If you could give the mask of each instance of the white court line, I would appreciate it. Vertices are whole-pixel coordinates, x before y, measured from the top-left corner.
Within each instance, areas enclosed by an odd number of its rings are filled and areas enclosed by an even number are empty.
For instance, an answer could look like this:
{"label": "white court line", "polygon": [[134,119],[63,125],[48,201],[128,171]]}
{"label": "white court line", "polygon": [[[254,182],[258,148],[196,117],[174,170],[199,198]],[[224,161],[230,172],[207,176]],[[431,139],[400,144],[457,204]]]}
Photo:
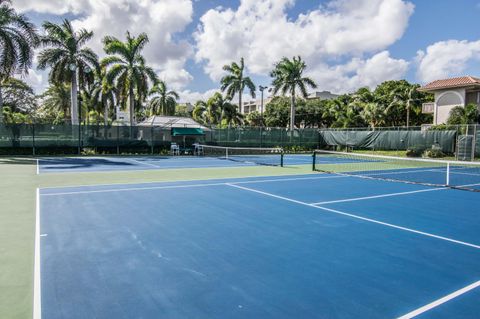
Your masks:
{"label": "white court line", "polygon": [[328,201],[312,203],[310,204],[315,205],[331,204],[336,203],[347,202],[363,200],[374,199],[378,198],[389,197],[405,195],[417,193],[436,191],[442,190],[446,190],[449,188],[434,188],[430,189],[426,189],[411,191],[393,193],[378,195],[363,197],[352,198],[339,200]]}
{"label": "white court line", "polygon": [[36,210],[35,214],[36,218],[35,229],[35,243],[34,266],[34,282],[33,305],[33,319],[41,319],[41,283],[40,260],[40,191],[37,187],[36,194]]}
{"label": "white court line", "polygon": [[405,231],[425,236],[442,240],[466,246],[475,248],[480,250],[480,246],[466,242],[461,241],[450,238],[437,235],[397,225],[379,221],[377,220],[364,217],[324,207],[314,205],[300,201],[277,195],[233,184],[227,183],[227,185],[233,187],[241,189],[248,191],[257,193],[276,198],[295,203],[302,205],[307,206],[337,214],[381,225]]}
{"label": "white court line", "polygon": [[150,163],[142,162],[138,160],[132,159],[127,159],[127,161],[135,162],[141,164],[141,165],[145,165],[157,168],[159,168],[161,167]]}
{"label": "white court line", "polygon": [[164,189],[168,189],[196,187],[201,187],[214,186],[225,185],[225,183],[209,183],[205,184],[198,184],[176,185],[163,186],[151,187],[137,187],[129,188],[111,189],[99,190],[79,191],[69,192],[49,193],[43,194],[40,196],[45,196],[72,195],[79,194],[102,193],[114,192],[137,191],[145,190]]}
{"label": "white court line", "polygon": [[399,319],[408,319],[413,318],[434,308],[453,299],[474,289],[480,286],[480,281],[477,281],[448,295],[436,300],[431,303],[426,305],[411,312],[400,317],[397,318]]}
{"label": "white court line", "polygon": [[[160,189],[169,189],[180,188],[197,187],[212,186],[227,185],[227,182],[215,182],[213,183],[187,184],[185,185],[168,185],[164,186],[142,187],[118,188],[113,189],[95,190],[79,191],[65,192],[51,193],[41,194],[41,196],[71,195],[77,194],[100,193],[106,192],[127,191],[149,190]],[[319,177],[290,178],[267,179],[261,180],[254,180],[231,182],[231,184],[243,184],[256,183],[277,182],[303,180],[331,179],[349,177],[347,176],[323,176]],[[44,189],[71,188],[92,187],[96,187],[101,185],[86,185],[84,186],[54,187],[50,188],[42,188]],[[101,186],[128,185],[130,184],[107,184]],[[173,181],[176,182],[186,182],[184,181]],[[153,183],[163,183],[161,182],[150,182]],[[149,183],[140,183],[143,184],[151,184]],[[131,184],[134,185],[140,185],[138,184]]]}

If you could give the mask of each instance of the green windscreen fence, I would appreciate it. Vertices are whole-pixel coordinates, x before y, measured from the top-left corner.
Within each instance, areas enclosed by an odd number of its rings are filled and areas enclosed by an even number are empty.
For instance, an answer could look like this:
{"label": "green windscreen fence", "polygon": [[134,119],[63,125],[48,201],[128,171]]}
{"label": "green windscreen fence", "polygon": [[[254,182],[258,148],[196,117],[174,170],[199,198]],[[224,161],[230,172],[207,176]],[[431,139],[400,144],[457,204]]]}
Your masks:
{"label": "green windscreen fence", "polygon": [[435,146],[439,148],[446,153],[454,153],[456,142],[457,131],[453,130],[427,130],[423,131],[413,130],[399,130],[359,131],[353,131],[349,130],[341,131],[326,130],[324,131],[319,131],[320,144],[324,146],[342,146],[361,149],[384,150],[406,150],[410,148],[421,148],[426,149]]}
{"label": "green windscreen fence", "polygon": [[15,125],[0,125],[0,154],[9,155],[21,154],[26,155],[34,154],[45,155],[90,153],[103,154],[156,154],[168,152],[172,142],[176,142],[186,149],[191,148],[193,143],[197,143],[221,146],[238,147],[281,147],[288,151],[309,151],[315,149],[329,149],[337,147],[346,147],[354,149],[389,150],[405,150],[413,148],[429,149],[434,146],[449,154],[455,153],[459,137],[466,135],[472,136],[474,153],[480,156],[480,126],[455,127],[439,130],[414,128],[376,129],[328,129],[306,128],[291,132],[284,128],[258,127],[209,128],[201,127],[183,127],[121,126],[85,125],[75,126],[64,124],[57,125],[49,124],[17,124]]}

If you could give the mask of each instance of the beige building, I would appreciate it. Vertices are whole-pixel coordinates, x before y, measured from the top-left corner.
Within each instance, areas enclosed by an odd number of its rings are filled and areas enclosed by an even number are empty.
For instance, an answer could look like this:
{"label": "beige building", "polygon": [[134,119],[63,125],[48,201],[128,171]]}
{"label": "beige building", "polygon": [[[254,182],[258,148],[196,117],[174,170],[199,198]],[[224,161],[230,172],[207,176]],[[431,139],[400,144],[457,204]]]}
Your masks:
{"label": "beige building", "polygon": [[[264,99],[263,110],[262,109],[261,105],[261,101],[260,99],[256,100],[246,101],[242,103],[242,107],[240,111],[243,114],[247,114],[251,112],[257,111],[262,114],[265,110],[267,104],[272,100],[273,96]],[[307,99],[315,99],[328,100],[333,99],[339,96],[328,91],[323,91],[321,92],[313,92],[308,95]]]}
{"label": "beige building", "polygon": [[434,81],[420,88],[419,91],[433,93],[434,95],[434,102],[430,103],[424,103],[422,109],[423,113],[433,113],[433,123],[434,125],[446,123],[448,119],[451,109],[457,106],[464,106],[471,103],[476,104],[480,107],[480,78],[476,78],[471,76],[466,76],[462,77],[459,77]]}

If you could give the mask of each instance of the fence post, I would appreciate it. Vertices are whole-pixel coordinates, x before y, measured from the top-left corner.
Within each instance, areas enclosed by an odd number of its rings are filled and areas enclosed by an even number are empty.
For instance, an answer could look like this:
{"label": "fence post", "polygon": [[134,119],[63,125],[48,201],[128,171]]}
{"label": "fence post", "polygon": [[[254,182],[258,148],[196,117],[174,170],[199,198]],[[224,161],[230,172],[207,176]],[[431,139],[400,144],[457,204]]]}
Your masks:
{"label": "fence post", "polygon": [[36,154],[35,143],[35,125],[36,124],[32,123],[32,148],[33,156],[37,155]]}
{"label": "fence post", "polygon": [[476,159],[475,158],[476,147],[477,141],[477,129],[478,125],[475,124],[473,127],[473,131],[472,148],[472,160]]}
{"label": "fence post", "polygon": [[79,121],[78,126],[78,155],[81,155],[81,136],[82,132],[81,127],[81,121]]}
{"label": "fence post", "polygon": [[151,129],[151,153],[153,156],[154,152],[154,127],[152,124]]}
{"label": "fence post", "polygon": [[119,149],[119,127],[121,126],[117,125],[117,131],[116,138],[117,144],[116,142],[117,146],[117,155],[119,155],[120,154]]}

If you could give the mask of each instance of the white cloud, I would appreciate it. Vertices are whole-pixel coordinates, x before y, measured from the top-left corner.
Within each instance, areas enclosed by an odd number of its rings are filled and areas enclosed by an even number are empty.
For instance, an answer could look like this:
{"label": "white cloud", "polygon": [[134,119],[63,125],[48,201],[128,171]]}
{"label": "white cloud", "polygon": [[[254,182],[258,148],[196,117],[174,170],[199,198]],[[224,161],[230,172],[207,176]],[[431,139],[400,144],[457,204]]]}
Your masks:
{"label": "white cloud", "polygon": [[71,22],[75,28],[84,28],[94,32],[94,38],[87,44],[101,56],[103,56],[103,47],[102,40],[105,35],[112,35],[124,41],[127,29],[133,36],[145,32],[149,37],[150,42],[145,48],[144,53],[148,64],[154,67],[161,77],[170,82],[173,87],[183,88],[193,79],[185,68],[186,61],[194,52],[188,41],[175,39],[175,34],[183,31],[192,20],[193,8],[191,0],[88,0],[81,1],[67,0],[43,0],[29,1],[21,0],[15,2],[15,7],[24,11],[46,12],[53,14],[76,13],[79,17]]}
{"label": "white cloud", "polygon": [[388,51],[383,51],[367,59],[354,58],[349,63],[333,66],[329,66],[325,64],[319,65],[308,71],[308,75],[315,79],[321,90],[328,90],[337,93],[348,93],[365,86],[373,88],[382,82],[388,80],[398,80],[404,78],[410,63],[404,60],[391,58]]}
{"label": "white cloud", "polygon": [[[204,70],[215,82],[223,75],[222,66],[243,56],[249,71],[255,74],[267,74],[275,63],[284,56],[302,55],[311,69],[332,72],[337,68],[328,68],[324,61],[328,59],[352,58],[351,65],[358,64],[364,67],[351,82],[363,83],[368,82],[362,72],[369,72],[376,76],[375,82],[383,75],[398,77],[404,73],[405,61],[384,58],[389,53],[383,53],[375,59],[369,59],[371,65],[377,61],[389,63],[386,67],[390,72],[374,72],[368,68],[368,64],[361,63],[362,55],[382,51],[402,37],[414,8],[411,3],[400,0],[366,0],[352,1],[342,0],[332,1],[325,6],[301,15],[293,20],[288,18],[286,12],[289,6],[293,5],[294,0],[242,0],[237,10],[227,9],[211,9],[201,17],[201,24],[195,35],[196,47],[195,61],[205,63]],[[323,76],[312,74],[315,79],[321,79]],[[347,66],[338,66],[340,73]],[[401,74],[391,74],[399,70]],[[333,76],[331,80],[340,81]],[[341,78],[346,74],[339,73]]]}
{"label": "white cloud", "polygon": [[451,40],[447,41],[441,41],[433,44],[427,47],[426,52],[421,50],[417,52],[416,60],[418,64],[417,73],[417,77],[424,83],[447,77],[466,75],[464,73],[470,61],[474,59],[480,59],[480,41],[475,41],[471,42],[467,41]]}
{"label": "white cloud", "polygon": [[23,12],[27,12],[32,11],[42,13],[58,14],[59,15],[67,13],[71,13],[78,14],[84,12],[88,5],[88,1],[64,0],[38,0],[34,1],[30,0],[13,0],[13,5],[18,11]]}
{"label": "white cloud", "polygon": [[216,89],[212,89],[204,92],[193,92],[189,90],[185,90],[177,92],[180,96],[180,100],[179,101],[180,103],[184,103],[188,102],[194,104],[198,101],[201,100],[205,101],[206,100],[212,96],[217,92],[219,92],[220,91]]}

